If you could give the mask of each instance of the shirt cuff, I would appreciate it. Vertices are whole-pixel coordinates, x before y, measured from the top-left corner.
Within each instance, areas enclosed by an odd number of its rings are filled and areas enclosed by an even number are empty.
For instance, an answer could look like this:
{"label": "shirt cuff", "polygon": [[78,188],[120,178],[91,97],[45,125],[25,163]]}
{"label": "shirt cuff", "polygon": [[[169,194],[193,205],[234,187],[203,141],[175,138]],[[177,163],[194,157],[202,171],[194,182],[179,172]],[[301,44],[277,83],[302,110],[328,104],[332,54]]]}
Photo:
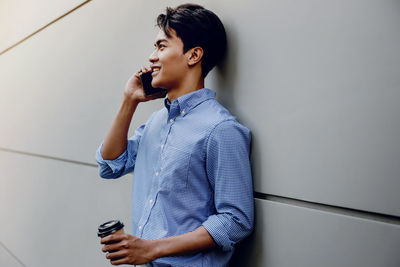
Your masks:
{"label": "shirt cuff", "polygon": [[212,237],[217,244],[221,247],[223,251],[232,251],[234,248],[234,242],[231,241],[227,233],[229,227],[225,226],[219,215],[212,215],[202,224]]}
{"label": "shirt cuff", "polygon": [[102,151],[103,143],[102,143],[96,152],[96,160],[98,164],[102,166],[106,165],[110,167],[113,173],[115,173],[119,171],[124,167],[127,160],[127,150],[126,150],[117,158],[113,160],[107,160],[103,159],[101,151]]}

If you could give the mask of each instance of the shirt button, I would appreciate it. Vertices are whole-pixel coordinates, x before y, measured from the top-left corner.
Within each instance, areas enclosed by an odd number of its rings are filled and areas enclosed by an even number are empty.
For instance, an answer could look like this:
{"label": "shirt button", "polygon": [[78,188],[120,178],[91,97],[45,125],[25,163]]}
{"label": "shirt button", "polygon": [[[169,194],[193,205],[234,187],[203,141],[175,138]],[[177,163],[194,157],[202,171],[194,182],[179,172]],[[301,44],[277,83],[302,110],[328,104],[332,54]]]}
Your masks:
{"label": "shirt button", "polygon": [[184,115],[185,113],[185,111],[182,111],[181,114]]}
{"label": "shirt button", "polygon": [[138,229],[141,230],[142,228],[142,226],[139,226]]}
{"label": "shirt button", "polygon": [[159,176],[159,172],[156,172],[155,175],[158,176]]}
{"label": "shirt button", "polygon": [[154,201],[151,199],[150,198],[149,203],[152,203]]}
{"label": "shirt button", "polygon": [[175,119],[170,119],[171,124],[174,120]]}
{"label": "shirt button", "polygon": [[162,144],[161,147],[162,148],[165,146]]}

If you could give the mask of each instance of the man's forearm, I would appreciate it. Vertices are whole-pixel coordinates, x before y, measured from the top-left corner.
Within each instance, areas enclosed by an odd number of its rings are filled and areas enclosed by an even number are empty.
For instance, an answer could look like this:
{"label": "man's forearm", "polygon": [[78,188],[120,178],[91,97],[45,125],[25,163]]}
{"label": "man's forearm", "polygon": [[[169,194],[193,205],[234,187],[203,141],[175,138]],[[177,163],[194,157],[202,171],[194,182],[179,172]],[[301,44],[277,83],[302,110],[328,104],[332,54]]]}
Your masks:
{"label": "man's forearm", "polygon": [[132,117],[137,107],[139,102],[133,101],[126,97],[124,97],[123,101],[117,114],[107,135],[104,141],[102,149],[102,155],[103,159],[108,160],[112,160],[116,158],[124,152],[126,148],[127,144],[127,137]]}
{"label": "man's forearm", "polygon": [[193,231],[185,234],[170,237],[157,240],[154,240],[154,247],[156,255],[156,258],[171,256],[183,255],[190,254],[209,249],[215,247],[216,243],[206,229],[202,226]]}

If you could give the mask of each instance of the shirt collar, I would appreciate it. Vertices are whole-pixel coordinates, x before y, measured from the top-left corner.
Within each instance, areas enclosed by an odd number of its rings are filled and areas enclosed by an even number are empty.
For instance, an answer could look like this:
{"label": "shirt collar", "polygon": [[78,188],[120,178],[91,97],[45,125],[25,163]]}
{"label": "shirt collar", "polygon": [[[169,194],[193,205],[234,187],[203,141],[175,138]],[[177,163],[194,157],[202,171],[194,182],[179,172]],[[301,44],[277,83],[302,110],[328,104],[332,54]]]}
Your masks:
{"label": "shirt collar", "polygon": [[165,98],[164,100],[164,104],[168,111],[169,112],[170,111],[171,103],[168,98]]}
{"label": "shirt collar", "polygon": [[164,101],[164,104],[167,109],[170,113],[179,113],[183,115],[184,115],[188,113],[195,107],[206,100],[215,98],[216,93],[213,91],[207,88],[203,88],[184,95],[172,101],[172,103],[171,104],[167,97]]}

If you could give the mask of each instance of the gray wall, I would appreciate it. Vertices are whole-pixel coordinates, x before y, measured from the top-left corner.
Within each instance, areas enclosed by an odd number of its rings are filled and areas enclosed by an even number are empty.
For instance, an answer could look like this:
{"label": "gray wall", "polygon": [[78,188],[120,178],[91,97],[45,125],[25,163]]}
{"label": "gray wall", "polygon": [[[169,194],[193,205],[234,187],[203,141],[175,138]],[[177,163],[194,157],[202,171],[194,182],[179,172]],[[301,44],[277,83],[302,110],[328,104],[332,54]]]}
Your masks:
{"label": "gray wall", "polygon": [[[215,90],[218,97],[253,133],[252,160],[256,209],[256,229],[254,234],[240,244],[234,259],[235,266],[400,266],[400,193],[400,138],[399,102],[400,94],[400,1],[286,1],[224,1],[196,1],[219,14],[226,27],[229,41],[228,58],[206,79],[206,86]],[[109,181],[99,179],[93,153],[104,137],[118,108],[126,80],[139,66],[147,64],[157,29],[153,27],[156,17],[167,5],[174,6],[183,1],[95,0],[91,1],[39,0],[33,4],[25,0],[6,0],[0,2],[0,212],[0,266],[109,266],[100,250],[96,230],[97,225],[110,218],[122,218],[130,233],[130,208],[131,176]],[[146,120],[151,113],[162,106],[162,100],[140,105],[130,131]]]}

